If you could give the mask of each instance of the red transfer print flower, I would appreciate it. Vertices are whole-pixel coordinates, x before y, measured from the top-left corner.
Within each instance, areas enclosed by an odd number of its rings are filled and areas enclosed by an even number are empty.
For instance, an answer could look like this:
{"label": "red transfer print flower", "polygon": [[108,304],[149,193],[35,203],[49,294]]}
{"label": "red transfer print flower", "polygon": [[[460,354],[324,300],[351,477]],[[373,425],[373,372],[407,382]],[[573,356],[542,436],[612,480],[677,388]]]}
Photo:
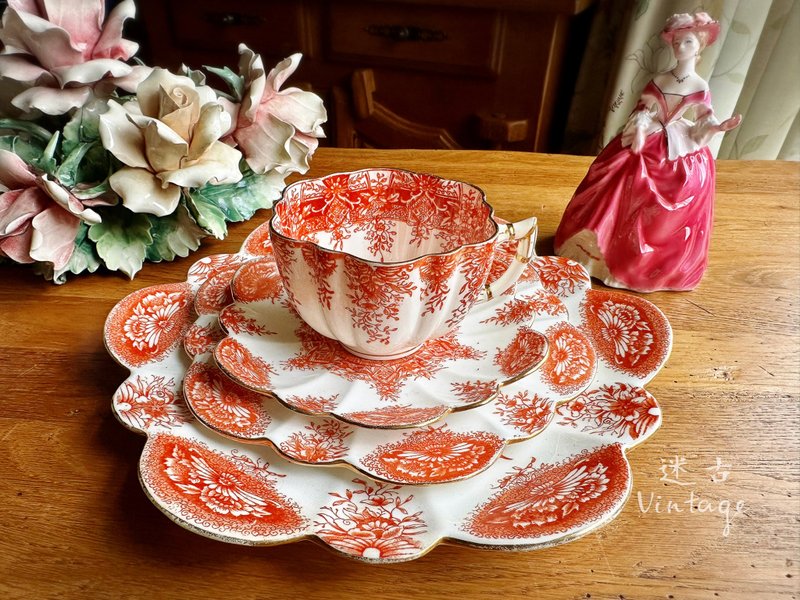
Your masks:
{"label": "red transfer print flower", "polygon": [[420,538],[428,530],[421,511],[411,512],[413,494],[403,497],[400,493],[401,487],[385,484],[372,484],[362,479],[354,479],[355,489],[346,489],[343,493],[335,492],[328,493],[334,499],[318,513],[319,520],[315,521],[317,535],[336,550],[368,559],[396,559],[410,556],[417,553],[423,544]]}
{"label": "red transfer print flower", "polygon": [[215,365],[196,362],[188,368],[184,382],[186,401],[204,424],[226,433],[246,438],[252,438],[264,435],[271,421],[270,416],[263,406],[263,397],[240,386],[228,378]]}
{"label": "red transfer print flower", "polygon": [[671,341],[671,331],[664,315],[651,303],[641,298],[617,292],[589,290],[581,307],[581,313],[586,329],[598,353],[611,368],[644,380],[656,372],[666,359]]}
{"label": "red transfer print flower", "polygon": [[113,400],[115,409],[120,418],[128,425],[142,431],[146,431],[154,427],[172,428],[192,420],[192,417],[183,403],[174,379],[153,375],[138,375],[134,378],[129,379],[120,386],[114,396]]}
{"label": "red transfer print flower", "polygon": [[536,539],[580,529],[613,513],[625,499],[630,473],[619,445],[615,444],[577,454],[558,464],[546,464],[533,468],[534,458],[527,467],[504,479],[498,493],[474,511],[465,527],[467,532],[480,537],[498,539]]}
{"label": "red transfer print flower", "polygon": [[595,373],[597,359],[594,348],[588,338],[579,330],[566,322],[551,326],[546,332],[549,345],[549,352],[542,369],[542,376],[545,382],[554,390],[562,394],[579,392],[587,387]]}
{"label": "red transfer print flower", "polygon": [[493,361],[500,369],[503,374],[510,378],[518,377],[524,375],[532,370],[543,361],[547,353],[548,343],[544,335],[526,327],[521,327],[512,342],[504,349],[498,349]]}
{"label": "red transfer print flower", "polygon": [[301,431],[295,432],[279,445],[280,450],[293,459],[314,464],[319,464],[334,461],[345,457],[349,450],[346,440],[353,432],[352,428],[334,419],[327,419],[319,423],[310,423]]}
{"label": "red transfer print flower", "polygon": [[250,387],[257,389],[268,389],[271,385],[271,378],[274,373],[273,367],[259,357],[254,355],[243,345],[232,338],[226,338],[216,347],[215,356],[220,367],[227,373],[233,374],[236,380]]}
{"label": "red transfer print flower", "polygon": [[504,423],[530,435],[542,430],[549,422],[553,414],[553,401],[547,397],[541,396],[528,390],[524,390],[512,395],[500,394],[496,400],[494,413],[500,415]]}
{"label": "red transfer print flower", "polygon": [[392,481],[412,484],[452,481],[477,473],[489,465],[496,454],[504,445],[504,440],[498,436],[487,432],[454,432],[445,426],[427,428],[407,434],[400,441],[379,446],[362,460],[363,464],[376,474]]}
{"label": "red transfer print flower", "polygon": [[537,290],[536,292],[510,300],[497,309],[494,316],[480,322],[485,323],[492,323],[500,325],[527,324],[532,324],[538,315],[559,316],[567,317],[567,309],[559,298],[543,290]]}
{"label": "red transfer print flower", "polygon": [[296,333],[302,345],[302,350],[294,357],[287,361],[281,366],[289,370],[307,370],[324,369],[348,381],[364,381],[374,388],[384,400],[396,400],[407,380],[420,378],[431,379],[451,360],[479,359],[483,356],[483,352],[458,342],[454,334],[426,342],[421,349],[410,356],[399,360],[385,361],[378,361],[359,358],[344,350],[339,343],[318,333],[304,323],[298,329]]}
{"label": "red transfer print flower", "polygon": [[191,291],[187,284],[169,284],[158,286],[154,286],[132,293],[115,306],[110,313],[106,323],[106,338],[112,354],[128,366],[138,366],[150,362],[162,360],[171,349],[175,347],[190,324],[189,318],[191,313]]}
{"label": "red transfer print flower", "polygon": [[602,435],[615,436],[621,440],[628,438],[636,440],[644,436],[656,427],[661,417],[661,411],[654,397],[642,388],[623,383],[616,383],[585,392],[572,401],[558,408],[559,424],[582,427],[582,431]]}
{"label": "red transfer print flower", "polygon": [[223,534],[263,536],[290,535],[302,530],[305,523],[298,504],[277,490],[273,475],[263,469],[249,473],[241,467],[241,457],[227,456],[195,440],[171,435],[157,435],[149,440],[142,457],[141,474],[143,482],[153,496],[193,526]]}
{"label": "red transfer print flower", "polygon": [[536,258],[532,265],[532,269],[537,273],[542,284],[547,291],[559,297],[566,297],[574,295],[577,290],[590,288],[591,280],[585,269],[578,263],[570,259],[557,256],[542,256]]}

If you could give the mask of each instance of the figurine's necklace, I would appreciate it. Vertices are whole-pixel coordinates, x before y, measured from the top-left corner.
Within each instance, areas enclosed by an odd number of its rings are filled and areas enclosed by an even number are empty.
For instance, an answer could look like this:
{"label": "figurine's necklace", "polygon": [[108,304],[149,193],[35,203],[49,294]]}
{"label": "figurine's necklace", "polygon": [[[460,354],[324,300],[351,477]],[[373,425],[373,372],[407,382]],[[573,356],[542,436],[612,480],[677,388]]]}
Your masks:
{"label": "figurine's necklace", "polygon": [[688,73],[682,77],[678,77],[673,68],[670,72],[679,84],[686,80],[690,75]]}

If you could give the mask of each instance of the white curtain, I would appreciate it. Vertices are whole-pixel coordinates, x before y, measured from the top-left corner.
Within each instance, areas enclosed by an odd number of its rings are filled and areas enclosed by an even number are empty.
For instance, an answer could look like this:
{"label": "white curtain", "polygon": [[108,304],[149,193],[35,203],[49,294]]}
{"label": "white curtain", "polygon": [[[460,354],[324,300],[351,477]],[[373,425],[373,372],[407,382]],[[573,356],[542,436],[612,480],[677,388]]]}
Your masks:
{"label": "white curtain", "polygon": [[667,18],[674,13],[704,11],[720,21],[722,30],[717,42],[705,50],[696,71],[709,82],[715,112],[721,121],[737,112],[743,115],[743,125],[723,136],[717,136],[709,145],[717,158],[800,160],[800,0],[708,0],[702,4],[688,0],[640,0],[634,3],[623,0],[602,0],[598,6],[570,110],[563,152],[595,154],[619,132],[633,109],[645,84],[658,72],[667,70],[675,64],[671,50],[661,41],[659,34]]}

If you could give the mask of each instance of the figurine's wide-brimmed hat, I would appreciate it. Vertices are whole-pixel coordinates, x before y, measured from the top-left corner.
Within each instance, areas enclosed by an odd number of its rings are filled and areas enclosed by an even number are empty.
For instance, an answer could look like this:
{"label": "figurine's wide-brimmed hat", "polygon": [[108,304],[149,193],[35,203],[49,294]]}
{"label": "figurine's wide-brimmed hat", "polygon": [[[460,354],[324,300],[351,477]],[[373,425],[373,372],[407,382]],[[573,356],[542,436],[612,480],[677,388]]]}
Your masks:
{"label": "figurine's wide-brimmed hat", "polygon": [[671,44],[674,36],[679,33],[690,32],[704,32],[707,34],[706,45],[712,45],[716,40],[720,31],[720,26],[719,22],[714,20],[705,12],[698,12],[693,15],[688,13],[675,14],[668,18],[664,28],[660,34],[662,39],[669,44]]}

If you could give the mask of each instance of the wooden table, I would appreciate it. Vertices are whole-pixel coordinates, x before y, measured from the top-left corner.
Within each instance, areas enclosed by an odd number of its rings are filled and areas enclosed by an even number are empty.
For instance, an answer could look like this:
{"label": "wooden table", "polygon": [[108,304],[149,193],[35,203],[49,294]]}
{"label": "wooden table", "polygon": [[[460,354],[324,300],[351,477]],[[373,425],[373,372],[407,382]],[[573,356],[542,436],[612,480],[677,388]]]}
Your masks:
{"label": "wooden table", "polygon": [[[121,427],[110,413],[110,397],[127,373],[105,353],[100,330],[108,311],[124,295],[150,284],[184,280],[188,266],[202,255],[234,251],[261,219],[232,227],[228,240],[207,242],[194,256],[171,264],[147,265],[134,281],[108,274],[79,277],[60,287],[44,282],[22,267],[0,266],[0,598],[167,598],[419,598],[472,597],[525,598],[797,598],[800,581],[800,409],[799,404],[800,164],[773,162],[720,162],[711,266],[700,288],[690,293],[658,293],[647,296],[667,314],[675,331],[674,350],[666,367],[648,387],[664,408],[664,425],[652,439],[631,453],[634,493],[616,521],[568,545],[527,553],[493,552],[443,545],[415,562],[373,567],[342,559],[309,542],[266,548],[231,546],[200,537],[173,524],[146,500],[137,480],[136,465],[144,440]],[[589,165],[589,158],[515,153],[319,150],[310,175],[388,164],[471,181],[484,188],[502,216],[513,220],[535,212],[541,225],[539,254],[552,254],[552,237],[563,209]]]}

